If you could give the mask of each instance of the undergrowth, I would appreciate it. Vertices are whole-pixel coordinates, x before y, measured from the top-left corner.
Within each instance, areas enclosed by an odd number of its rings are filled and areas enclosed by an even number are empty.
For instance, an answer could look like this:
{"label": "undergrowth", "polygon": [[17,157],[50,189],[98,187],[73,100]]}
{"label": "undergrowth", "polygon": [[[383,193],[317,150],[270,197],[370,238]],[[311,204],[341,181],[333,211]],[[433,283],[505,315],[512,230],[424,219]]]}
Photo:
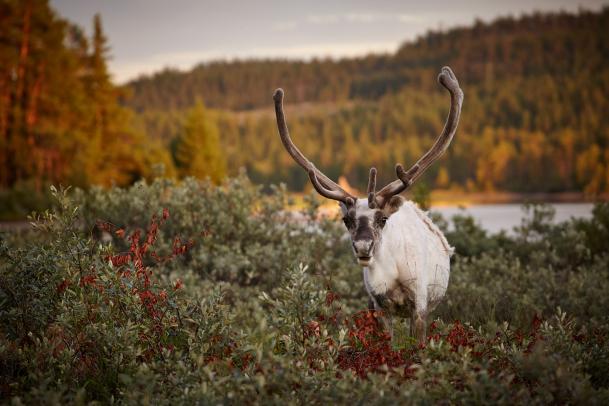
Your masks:
{"label": "undergrowth", "polygon": [[78,191],[53,190],[57,208],[32,218],[35,231],[3,235],[0,244],[0,400],[16,404],[115,403],[138,404],[206,404],[449,403],[606,404],[609,400],[609,298],[609,254],[606,242],[609,235],[609,204],[597,204],[592,219],[554,224],[548,207],[529,206],[523,224],[510,234],[487,235],[470,217],[439,220],[451,244],[456,247],[447,297],[434,314],[424,346],[407,337],[406,321],[395,320],[393,341],[381,326],[378,313],[367,311],[360,270],[351,257],[342,229],[334,219],[316,218],[317,201],[309,198],[309,207],[297,215],[283,209],[289,201],[281,187],[266,195],[242,176],[217,187],[192,180],[177,184],[163,179],[125,189]]}

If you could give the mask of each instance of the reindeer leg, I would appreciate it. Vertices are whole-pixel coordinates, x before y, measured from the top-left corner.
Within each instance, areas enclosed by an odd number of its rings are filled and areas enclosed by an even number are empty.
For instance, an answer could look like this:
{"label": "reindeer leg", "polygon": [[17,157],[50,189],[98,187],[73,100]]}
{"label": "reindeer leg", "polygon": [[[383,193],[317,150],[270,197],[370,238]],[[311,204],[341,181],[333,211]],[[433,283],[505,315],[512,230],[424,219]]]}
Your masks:
{"label": "reindeer leg", "polygon": [[410,326],[409,333],[411,337],[415,337],[415,314],[414,311],[410,318]]}
{"label": "reindeer leg", "polygon": [[384,315],[382,318],[385,329],[389,334],[391,343],[393,340],[393,326],[392,317],[388,316],[389,315]]}
{"label": "reindeer leg", "polygon": [[426,341],[427,316],[426,311],[422,311],[414,310],[411,320],[411,332],[417,340],[419,344],[424,344]]}
{"label": "reindeer leg", "polygon": [[382,312],[381,321],[382,326],[389,334],[392,341],[393,338],[393,327],[392,318],[387,313],[379,304],[374,298],[370,297],[368,304],[368,309],[373,310],[377,312]]}
{"label": "reindeer leg", "polygon": [[368,310],[376,310],[376,306],[374,300],[371,298],[369,298],[368,305]]}

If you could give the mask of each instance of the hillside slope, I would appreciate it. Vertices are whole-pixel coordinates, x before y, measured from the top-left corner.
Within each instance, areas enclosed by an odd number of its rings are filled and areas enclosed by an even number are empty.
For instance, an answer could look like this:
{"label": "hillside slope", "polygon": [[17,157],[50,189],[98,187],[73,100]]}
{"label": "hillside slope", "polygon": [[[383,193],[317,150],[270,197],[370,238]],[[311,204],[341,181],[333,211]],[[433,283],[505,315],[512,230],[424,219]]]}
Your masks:
{"label": "hillside slope", "polygon": [[[442,128],[449,105],[448,95],[435,83],[440,66],[451,65],[466,95],[459,132],[447,156],[425,176],[427,184],[437,188],[453,187],[470,191],[503,190],[517,192],[549,192],[582,191],[594,196],[609,189],[609,85],[609,43],[606,39],[606,28],[609,24],[609,7],[599,12],[536,14],[517,19],[507,18],[443,32],[431,32],[414,42],[405,44],[393,55],[331,61],[296,62],[280,61],[250,61],[203,64],[186,73],[167,71],[132,82],[133,97],[128,104],[139,111],[143,125],[151,136],[170,142],[180,135],[183,110],[199,98],[217,111],[216,118],[231,171],[244,166],[255,180],[263,182],[286,181],[291,188],[301,190],[307,183],[306,175],[293,164],[278,141],[272,114],[259,114],[259,109],[272,110],[271,92],[278,86],[285,88],[288,119],[296,141],[310,158],[333,177],[345,174],[352,185],[365,184],[368,168],[372,165],[379,167],[381,181],[391,180],[395,162],[411,164],[429,147]],[[242,113],[257,108],[255,115]]]}
{"label": "hillside slope", "polygon": [[583,12],[577,15],[565,13],[531,15],[516,19],[510,17],[498,19],[491,23],[478,22],[473,27],[457,28],[444,32],[431,32],[413,42],[407,42],[393,55],[372,55],[362,58],[305,62],[280,60],[251,60],[202,64],[187,72],[167,70],[132,81],[129,85],[134,93],[128,104],[138,110],[184,108],[192,105],[199,96],[209,107],[236,110],[250,109],[267,106],[269,93],[278,86],[290,89],[292,102],[337,101],[352,99],[374,99],[405,87],[428,89],[433,86],[428,76],[444,65],[449,65],[458,73],[464,85],[483,83],[500,79],[544,75],[556,77],[589,74],[600,71],[609,56],[609,46],[604,35],[609,22],[609,8],[599,13]]}

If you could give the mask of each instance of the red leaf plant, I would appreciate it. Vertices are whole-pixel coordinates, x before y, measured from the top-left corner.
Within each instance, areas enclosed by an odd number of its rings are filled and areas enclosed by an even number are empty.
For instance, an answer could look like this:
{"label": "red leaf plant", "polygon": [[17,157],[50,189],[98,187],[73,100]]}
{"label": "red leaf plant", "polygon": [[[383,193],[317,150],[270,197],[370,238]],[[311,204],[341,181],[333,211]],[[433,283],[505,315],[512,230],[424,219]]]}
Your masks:
{"label": "red leaf plant", "polygon": [[[160,228],[169,218],[169,210],[164,208],[160,218],[154,214],[144,235],[140,229],[135,230],[127,236],[125,230],[107,222],[98,221],[97,225],[99,229],[112,233],[126,241],[129,246],[128,251],[108,256],[106,260],[110,262],[121,277],[122,288],[128,287],[130,293],[137,296],[142,304],[151,326],[148,332],[142,332],[139,337],[148,344],[149,351],[144,355],[148,358],[161,352],[164,347],[172,351],[173,345],[161,345],[162,337],[166,334],[164,320],[167,310],[165,304],[168,299],[168,292],[153,282],[153,264],[166,262],[186,253],[195,243],[191,240],[184,242],[177,236],[174,240],[170,255],[162,256],[152,249],[157,239]],[[90,274],[81,278],[81,286],[95,283],[95,274]],[[178,279],[174,291],[183,286],[182,281]]]}

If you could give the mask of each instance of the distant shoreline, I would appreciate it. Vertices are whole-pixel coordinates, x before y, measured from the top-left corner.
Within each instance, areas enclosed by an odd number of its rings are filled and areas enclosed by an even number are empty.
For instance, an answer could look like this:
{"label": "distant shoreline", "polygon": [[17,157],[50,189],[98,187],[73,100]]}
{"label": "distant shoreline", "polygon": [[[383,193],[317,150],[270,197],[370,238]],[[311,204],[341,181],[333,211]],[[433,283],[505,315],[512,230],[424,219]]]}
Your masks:
{"label": "distant shoreline", "polygon": [[[601,201],[609,201],[609,194],[604,194],[595,198],[591,198],[580,192],[552,193],[523,193],[501,192],[480,192],[470,193],[458,192],[447,190],[435,190],[430,193],[430,206],[433,208],[456,207],[465,207],[504,204],[546,203],[593,203]],[[337,209],[337,203],[320,197],[321,202],[320,211],[325,214],[334,213]],[[294,203],[290,205],[289,210],[298,210],[304,206],[303,199],[306,193],[290,193],[290,197],[294,198]],[[354,190],[350,190],[357,196],[361,196],[361,193]],[[406,199],[412,199],[412,195],[406,194]]]}
{"label": "distant shoreline", "polygon": [[521,204],[529,202],[538,203],[593,203],[599,201],[609,201],[609,195],[605,194],[594,198],[587,196],[583,193],[579,192],[547,193],[524,193],[502,192],[481,192],[469,193],[455,192],[443,190],[436,190],[431,192],[430,198],[432,206],[464,206],[494,204]]}
{"label": "distant shoreline", "polygon": [[[592,203],[602,201],[609,201],[609,194],[604,194],[594,198],[587,197],[584,193],[578,192],[556,193],[523,193],[501,192],[481,192],[471,193],[457,192],[446,190],[434,190],[430,194],[431,207],[467,207],[477,205],[514,204],[523,204],[528,202],[535,203]],[[0,220],[0,232],[5,231],[11,231],[26,230],[31,228],[30,222],[25,219]],[[302,193],[290,193],[290,197],[294,198],[294,203],[289,206],[288,210],[298,210],[304,206],[303,198],[306,195]],[[333,212],[337,207],[334,201],[324,200],[321,205],[322,212],[327,213]],[[413,198],[407,195],[406,198]]]}

